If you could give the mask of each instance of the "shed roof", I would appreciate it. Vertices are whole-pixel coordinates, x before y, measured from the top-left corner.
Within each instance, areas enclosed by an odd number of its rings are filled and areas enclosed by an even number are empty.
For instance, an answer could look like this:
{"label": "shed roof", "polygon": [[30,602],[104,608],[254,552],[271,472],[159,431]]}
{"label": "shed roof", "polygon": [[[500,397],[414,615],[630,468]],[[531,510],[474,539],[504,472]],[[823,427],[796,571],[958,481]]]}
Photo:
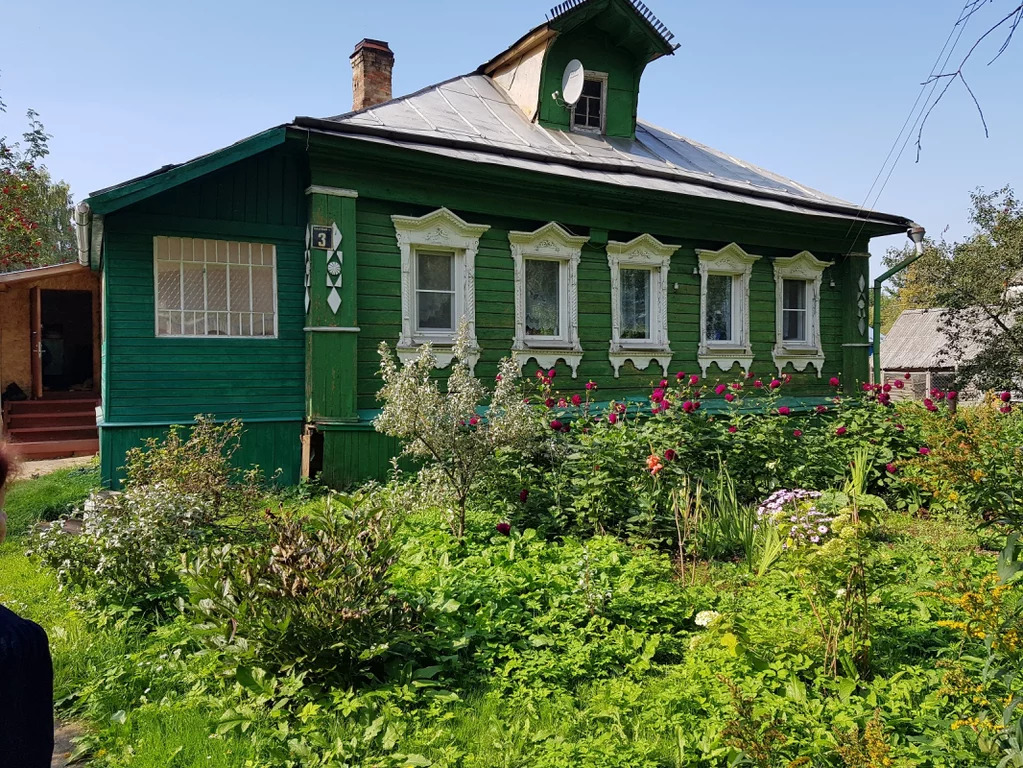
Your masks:
{"label": "shed roof", "polygon": [[0,273],[0,285],[7,285],[34,280],[42,280],[85,271],[91,271],[87,267],[76,261],[64,263],[23,269]]}
{"label": "shed roof", "polygon": [[904,310],[883,339],[881,347],[881,366],[883,370],[922,370],[955,367],[942,320],[943,308],[926,309]]}
{"label": "shed roof", "polygon": [[635,139],[550,130],[528,119],[502,87],[484,73],[461,76],[370,108],[326,118],[296,117],[295,126],[481,163],[515,167],[545,173],[617,185],[748,204],[806,214],[853,218],[886,225],[895,232],[911,223],[905,217],[864,210],[847,201],[831,196],[639,119]]}

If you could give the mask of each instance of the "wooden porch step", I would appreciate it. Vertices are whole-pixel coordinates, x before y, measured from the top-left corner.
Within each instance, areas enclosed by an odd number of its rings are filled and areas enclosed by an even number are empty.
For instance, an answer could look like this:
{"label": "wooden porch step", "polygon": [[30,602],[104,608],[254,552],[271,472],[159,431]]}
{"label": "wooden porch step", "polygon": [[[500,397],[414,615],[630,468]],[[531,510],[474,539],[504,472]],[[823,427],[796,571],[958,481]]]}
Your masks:
{"label": "wooden porch step", "polygon": [[94,397],[59,398],[35,400],[11,401],[5,401],[4,406],[6,411],[11,415],[34,413],[57,413],[93,411],[99,403],[99,398]]}
{"label": "wooden porch step", "polygon": [[33,427],[13,427],[8,430],[8,435],[12,443],[26,443],[50,440],[56,440],[60,441],[97,438],[98,434],[96,424],[90,425],[68,425]]}
{"label": "wooden porch step", "polygon": [[89,410],[46,413],[22,413],[12,414],[7,422],[10,429],[25,428],[41,428],[54,426],[69,426],[94,427],[96,423],[96,416],[94,408]]}
{"label": "wooden porch step", "polygon": [[23,460],[29,460],[50,459],[94,455],[99,452],[99,442],[97,437],[92,439],[55,440],[15,443],[10,444],[11,451]]}

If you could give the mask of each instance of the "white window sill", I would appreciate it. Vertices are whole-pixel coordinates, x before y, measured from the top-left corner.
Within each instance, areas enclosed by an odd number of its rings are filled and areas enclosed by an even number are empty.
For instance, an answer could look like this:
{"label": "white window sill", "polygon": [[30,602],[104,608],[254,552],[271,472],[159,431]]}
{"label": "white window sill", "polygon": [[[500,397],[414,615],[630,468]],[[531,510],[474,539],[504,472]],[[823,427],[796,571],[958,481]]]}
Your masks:
{"label": "white window sill", "polygon": [[667,376],[673,353],[667,346],[653,343],[641,344],[631,344],[623,340],[613,345],[608,355],[611,364],[614,370],[614,375],[617,379],[620,374],[620,369],[625,362],[630,361],[636,369],[641,371],[646,369],[655,361],[661,366],[663,375]]}
{"label": "white window sill", "polygon": [[700,352],[697,359],[702,371],[702,375],[707,378],[711,364],[716,364],[722,374],[727,374],[738,363],[743,372],[748,372],[753,362],[753,355],[749,349],[740,347],[724,348],[711,347]]}
{"label": "white window sill", "polygon": [[790,363],[796,371],[803,372],[812,364],[815,368],[819,379],[822,374],[822,368],[825,361],[824,351],[817,347],[775,346],[772,356],[779,373]]}
{"label": "white window sill", "polygon": [[[436,360],[436,367],[440,369],[447,368],[454,358],[453,348],[455,339],[425,339],[415,338],[412,344],[405,344],[399,343],[396,349],[397,356],[402,363],[408,363],[418,358],[420,347],[426,343],[430,343],[432,352]],[[473,342],[468,362],[472,374],[480,356],[478,346]]]}
{"label": "white window sill", "polygon": [[539,366],[545,368],[552,368],[560,361],[572,369],[572,378],[577,378],[577,370],[583,356],[583,351],[580,346],[565,342],[550,342],[542,343],[526,340],[524,344],[513,346],[512,351],[515,359],[522,370],[531,358]]}

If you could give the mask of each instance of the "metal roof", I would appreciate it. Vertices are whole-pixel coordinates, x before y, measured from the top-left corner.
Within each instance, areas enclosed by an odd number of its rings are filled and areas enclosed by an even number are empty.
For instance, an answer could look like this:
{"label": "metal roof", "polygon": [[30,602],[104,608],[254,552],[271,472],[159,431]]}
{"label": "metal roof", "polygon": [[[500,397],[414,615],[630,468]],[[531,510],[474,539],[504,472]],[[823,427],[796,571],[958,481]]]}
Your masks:
{"label": "metal roof", "polygon": [[297,117],[295,125],[480,163],[490,163],[624,186],[736,202],[802,213],[861,219],[895,228],[908,226],[908,218],[864,210],[847,201],[833,197],[642,120],[637,123],[635,139],[551,130],[529,120],[504,90],[488,76],[476,73],[459,77],[370,108],[327,118]]}
{"label": "metal roof", "polygon": [[7,285],[27,281],[53,278],[89,270],[89,268],[75,261],[57,264],[34,267],[0,273],[0,284]]}
{"label": "metal roof", "polygon": [[920,370],[955,367],[942,320],[943,308],[930,309],[904,310],[884,338],[881,345],[881,370]]}

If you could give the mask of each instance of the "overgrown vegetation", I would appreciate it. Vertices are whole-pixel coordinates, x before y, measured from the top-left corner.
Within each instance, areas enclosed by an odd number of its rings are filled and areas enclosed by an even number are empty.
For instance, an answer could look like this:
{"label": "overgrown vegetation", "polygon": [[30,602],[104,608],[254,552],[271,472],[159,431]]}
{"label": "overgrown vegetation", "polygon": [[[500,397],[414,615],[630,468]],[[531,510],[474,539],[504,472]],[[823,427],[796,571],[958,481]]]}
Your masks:
{"label": "overgrown vegetation", "polygon": [[[401,369],[385,360],[389,397],[419,397],[438,408],[393,410],[389,430],[414,428],[424,444],[454,434],[443,450],[415,452],[423,471],[347,495],[270,491],[228,466],[239,426],[205,422],[131,457],[125,493],[82,514],[84,535],[44,532],[33,544],[50,568],[24,582],[0,574],[0,594],[47,625],[55,639],[61,708],[94,724],[82,747],[94,766],[569,766],[1021,766],[1020,680],[1020,415],[1000,399],[951,414],[946,393],[927,406],[892,406],[884,388],[844,395],[840,381],[827,408],[806,413],[787,405],[785,379],[707,382],[685,374],[654,384],[647,402],[599,404],[594,385],[559,394],[554,371],[540,371],[530,392],[509,386],[500,409],[466,367],[455,380],[457,408],[417,363]],[[0,556],[22,575],[32,569],[9,545]],[[45,588],[59,578],[61,597]]]}

